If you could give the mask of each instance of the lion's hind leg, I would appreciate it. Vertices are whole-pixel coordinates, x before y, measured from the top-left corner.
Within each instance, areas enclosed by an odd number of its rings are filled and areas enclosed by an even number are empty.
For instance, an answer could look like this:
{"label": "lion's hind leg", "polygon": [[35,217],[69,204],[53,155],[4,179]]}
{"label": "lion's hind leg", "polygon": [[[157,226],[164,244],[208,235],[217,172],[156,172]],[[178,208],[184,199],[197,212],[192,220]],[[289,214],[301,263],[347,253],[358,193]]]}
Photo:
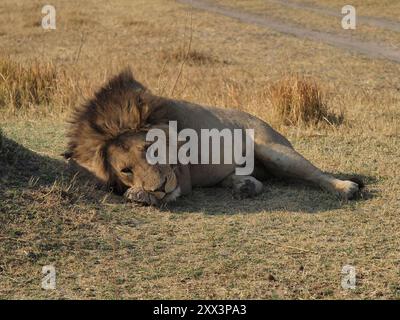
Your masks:
{"label": "lion's hind leg", "polygon": [[220,183],[224,187],[232,188],[232,193],[234,198],[237,199],[251,198],[261,193],[263,189],[263,184],[255,178],[251,176],[244,176],[233,174],[226,178]]}
{"label": "lion's hind leg", "polygon": [[360,189],[359,184],[348,180],[340,180],[335,178],[328,174],[324,173],[292,148],[281,144],[273,143],[265,145],[259,144],[255,144],[255,155],[259,161],[261,161],[267,169],[277,175],[302,179],[313,183],[332,193],[336,194],[345,199],[351,199],[356,196]]}

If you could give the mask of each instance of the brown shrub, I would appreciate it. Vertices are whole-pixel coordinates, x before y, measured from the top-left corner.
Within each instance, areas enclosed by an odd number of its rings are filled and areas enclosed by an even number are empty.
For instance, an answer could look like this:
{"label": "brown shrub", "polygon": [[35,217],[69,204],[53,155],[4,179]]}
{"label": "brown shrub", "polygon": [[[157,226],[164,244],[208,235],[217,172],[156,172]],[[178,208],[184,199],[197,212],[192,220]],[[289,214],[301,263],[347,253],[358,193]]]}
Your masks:
{"label": "brown shrub", "polygon": [[189,65],[206,65],[218,63],[220,61],[211,55],[211,54],[197,50],[190,50],[188,53],[186,49],[180,47],[175,49],[169,50],[165,50],[161,52],[161,59],[165,61],[177,63],[184,61]]}
{"label": "brown shrub", "polygon": [[336,114],[330,111],[327,104],[323,90],[318,86],[317,81],[298,76],[287,76],[267,88],[267,97],[271,104],[274,118],[284,125],[314,125],[321,122],[328,123],[332,125],[341,123],[343,119],[343,113]]}

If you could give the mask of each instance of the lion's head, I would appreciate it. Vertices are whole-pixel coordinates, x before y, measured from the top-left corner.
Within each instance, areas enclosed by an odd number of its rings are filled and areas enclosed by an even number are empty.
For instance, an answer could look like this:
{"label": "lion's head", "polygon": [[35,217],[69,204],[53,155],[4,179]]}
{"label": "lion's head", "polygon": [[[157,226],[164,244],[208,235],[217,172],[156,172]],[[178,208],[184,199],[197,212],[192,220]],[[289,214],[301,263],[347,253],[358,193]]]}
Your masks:
{"label": "lion's head", "polygon": [[105,86],[95,93],[95,97],[83,105],[74,109],[70,123],[68,150],[65,154],[69,158],[91,172],[99,179],[119,193],[123,193],[128,189],[139,193],[144,191],[150,199],[143,201],[153,204],[168,198],[168,194],[173,194],[179,188],[176,175],[177,166],[167,165],[149,164],[146,158],[146,151],[150,144],[146,139],[146,132],[151,128],[165,128],[165,113],[168,107],[168,100],[155,96],[141,84],[135,80],[130,70],[126,70],[110,80]]}

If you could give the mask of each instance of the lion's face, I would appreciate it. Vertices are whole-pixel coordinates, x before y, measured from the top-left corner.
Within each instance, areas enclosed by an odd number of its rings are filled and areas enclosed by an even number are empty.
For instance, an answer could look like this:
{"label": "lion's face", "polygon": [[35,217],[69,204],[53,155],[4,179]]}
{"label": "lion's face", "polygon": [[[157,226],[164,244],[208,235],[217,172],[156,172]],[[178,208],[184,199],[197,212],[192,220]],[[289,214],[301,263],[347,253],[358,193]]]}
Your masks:
{"label": "lion's face", "polygon": [[169,165],[165,165],[157,164],[153,165],[149,164],[146,158],[146,152],[151,143],[145,141],[145,133],[140,132],[136,133],[128,133],[121,136],[110,144],[107,150],[106,160],[109,168],[113,173],[114,178],[126,186],[131,193],[146,192],[151,201],[142,201],[151,203],[158,202],[162,202],[168,198],[168,194],[172,193],[178,188],[176,175],[173,167]]}
{"label": "lion's face", "polygon": [[[150,204],[158,204],[174,200],[180,193],[177,176],[180,168],[175,165],[151,165],[146,158],[146,150],[149,144],[146,140],[146,131],[153,127],[161,128],[166,111],[167,100],[153,95],[141,84],[134,79],[132,72],[128,69],[113,78],[95,93],[93,98],[82,105],[74,108],[70,121],[71,126],[68,135],[69,139],[67,151],[64,155],[92,173],[102,182],[111,187],[118,193],[124,192],[127,198],[134,201]],[[184,185],[185,181],[180,178],[179,184]]]}

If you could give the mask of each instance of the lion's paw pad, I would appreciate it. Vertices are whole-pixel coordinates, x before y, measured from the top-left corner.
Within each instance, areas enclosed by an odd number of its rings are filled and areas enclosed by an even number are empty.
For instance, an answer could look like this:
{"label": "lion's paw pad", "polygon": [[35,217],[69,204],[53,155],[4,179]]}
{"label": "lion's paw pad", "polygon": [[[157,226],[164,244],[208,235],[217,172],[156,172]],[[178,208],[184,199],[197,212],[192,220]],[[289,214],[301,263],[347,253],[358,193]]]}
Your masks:
{"label": "lion's paw pad", "polygon": [[246,180],[241,181],[233,186],[233,196],[234,198],[239,200],[247,198],[251,198],[255,196],[261,192],[262,187],[262,183],[254,179],[254,181],[249,179],[244,179]]}

